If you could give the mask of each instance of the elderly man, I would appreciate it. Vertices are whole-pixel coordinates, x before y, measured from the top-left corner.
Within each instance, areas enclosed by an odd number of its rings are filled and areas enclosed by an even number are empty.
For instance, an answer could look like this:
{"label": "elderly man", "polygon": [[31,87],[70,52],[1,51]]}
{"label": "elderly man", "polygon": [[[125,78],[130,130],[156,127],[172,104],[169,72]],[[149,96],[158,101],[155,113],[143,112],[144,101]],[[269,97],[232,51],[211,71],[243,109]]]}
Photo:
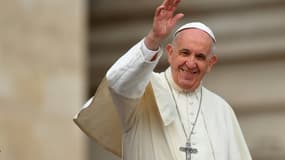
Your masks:
{"label": "elderly man", "polygon": [[[222,98],[203,87],[202,80],[206,73],[210,72],[217,59],[213,53],[216,41],[215,37],[210,28],[200,22],[194,22],[183,25],[175,32],[173,41],[166,46],[167,55],[170,66],[164,73],[154,73],[153,69],[157,64],[162,54],[160,46],[162,41],[169,36],[178,21],[183,17],[182,13],[173,15],[180,0],[165,0],[156,10],[152,28],[148,35],[133,47],[114,64],[108,71],[106,75],[94,98],[87,103],[83,111],[77,115],[75,121],[85,132],[114,153],[120,156],[125,160],[188,160],[192,159],[203,160],[250,160],[251,158],[236,118],[230,106]],[[105,111],[111,106],[116,108],[121,126],[121,133],[118,132],[113,124],[117,121],[113,114],[110,118]],[[122,143],[122,149],[111,144],[118,142]]]}

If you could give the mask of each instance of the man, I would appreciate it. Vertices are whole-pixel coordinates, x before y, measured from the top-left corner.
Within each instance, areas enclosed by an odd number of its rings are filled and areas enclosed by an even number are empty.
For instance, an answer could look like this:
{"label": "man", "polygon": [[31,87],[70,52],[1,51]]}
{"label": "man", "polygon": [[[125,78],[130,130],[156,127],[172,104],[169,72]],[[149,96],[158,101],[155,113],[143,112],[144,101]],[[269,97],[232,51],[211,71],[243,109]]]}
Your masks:
{"label": "man", "polygon": [[[125,160],[188,160],[192,159],[203,160],[250,160],[251,158],[235,116],[231,108],[223,99],[202,86],[202,80],[206,73],[210,72],[217,59],[213,53],[216,40],[212,31],[205,25],[199,22],[189,23],[181,27],[175,32],[173,41],[166,46],[167,55],[170,66],[165,72],[154,74],[153,70],[162,54],[160,46],[162,41],[169,36],[178,21],[183,17],[182,13],[173,15],[180,0],[165,0],[156,10],[152,28],[146,37],[134,46],[109,69],[95,96],[77,116],[75,121],[82,130],[112,152],[120,156]],[[121,132],[118,138],[117,123],[114,113],[107,111],[110,106],[115,107],[121,123]],[[117,145],[122,142],[122,149]]]}

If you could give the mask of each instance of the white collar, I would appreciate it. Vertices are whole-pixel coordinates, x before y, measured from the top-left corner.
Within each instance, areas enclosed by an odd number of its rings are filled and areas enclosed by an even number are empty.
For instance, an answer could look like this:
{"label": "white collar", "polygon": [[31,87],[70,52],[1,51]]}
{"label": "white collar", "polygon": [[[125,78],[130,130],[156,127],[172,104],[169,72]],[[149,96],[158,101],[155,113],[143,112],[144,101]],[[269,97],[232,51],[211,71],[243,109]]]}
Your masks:
{"label": "white collar", "polygon": [[[164,72],[158,76],[153,76],[151,80],[151,82],[154,94],[158,108],[159,111],[163,122],[165,126],[169,125],[170,124],[175,120],[179,117],[178,116],[175,105],[176,105],[172,95],[171,96],[171,91],[168,85],[167,79],[164,78]],[[173,82],[170,82],[173,88],[178,89],[180,88],[175,88],[175,84],[178,87],[174,82],[171,76],[171,72],[169,68],[165,71],[166,72],[166,76],[170,76],[169,79],[169,80]],[[201,85],[192,93],[198,95],[200,94],[198,94],[202,85]]]}

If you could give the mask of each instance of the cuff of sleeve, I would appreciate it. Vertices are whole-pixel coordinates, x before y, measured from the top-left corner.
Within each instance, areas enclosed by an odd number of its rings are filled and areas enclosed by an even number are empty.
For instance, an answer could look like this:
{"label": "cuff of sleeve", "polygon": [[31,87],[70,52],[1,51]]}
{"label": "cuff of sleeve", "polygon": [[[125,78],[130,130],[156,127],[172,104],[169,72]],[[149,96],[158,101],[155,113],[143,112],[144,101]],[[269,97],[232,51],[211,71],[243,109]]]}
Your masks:
{"label": "cuff of sleeve", "polygon": [[152,61],[154,56],[160,52],[161,48],[159,46],[158,50],[154,51],[147,48],[144,42],[144,38],[141,43],[142,45],[142,52],[144,57],[146,61],[151,62]]}

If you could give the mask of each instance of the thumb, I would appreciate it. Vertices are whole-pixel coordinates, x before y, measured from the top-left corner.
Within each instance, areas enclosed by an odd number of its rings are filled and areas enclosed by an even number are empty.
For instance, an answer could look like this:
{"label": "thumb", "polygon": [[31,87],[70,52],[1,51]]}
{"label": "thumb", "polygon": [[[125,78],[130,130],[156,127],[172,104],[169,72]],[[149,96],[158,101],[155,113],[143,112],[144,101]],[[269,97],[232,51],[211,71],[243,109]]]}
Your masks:
{"label": "thumb", "polygon": [[173,18],[173,24],[175,24],[184,17],[184,14],[183,13],[180,13],[176,14]]}

